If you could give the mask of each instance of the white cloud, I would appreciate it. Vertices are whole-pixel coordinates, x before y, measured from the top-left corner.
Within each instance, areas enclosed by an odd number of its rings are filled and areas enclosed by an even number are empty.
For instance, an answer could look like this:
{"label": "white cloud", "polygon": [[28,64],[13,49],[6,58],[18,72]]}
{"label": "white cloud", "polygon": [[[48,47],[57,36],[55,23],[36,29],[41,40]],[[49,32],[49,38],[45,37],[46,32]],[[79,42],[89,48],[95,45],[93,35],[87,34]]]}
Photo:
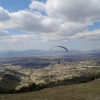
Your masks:
{"label": "white cloud", "polygon": [[79,33],[72,37],[74,39],[79,39],[91,41],[100,41],[100,29],[97,29],[97,30],[90,32],[86,31],[81,33]]}
{"label": "white cloud", "polygon": [[81,39],[97,41],[98,40],[99,42],[99,30],[94,31],[92,32],[88,32],[87,27],[88,25],[93,23],[95,21],[99,21],[100,19],[100,0],[48,0],[45,3],[37,1],[32,1],[32,2],[29,6],[30,9],[28,10],[22,10],[17,12],[13,12],[11,13],[4,9],[0,7],[0,28],[2,28],[4,30],[0,30],[0,37],[3,37],[10,34],[4,29],[14,29],[21,30],[22,30],[28,33],[30,32],[33,34],[17,35],[13,35],[12,38],[9,38],[3,41],[7,42],[14,42],[14,43],[19,41],[19,43],[25,43],[31,41],[31,42],[34,41],[34,37],[39,37],[35,40],[40,41],[44,42],[53,41],[66,41],[72,39]]}
{"label": "white cloud", "polygon": [[84,22],[86,23],[88,21],[100,20],[100,0],[61,0],[63,1],[59,0],[47,0],[46,7],[45,9],[48,15],[51,16],[58,16],[56,15],[64,17],[67,21],[78,22]]}
{"label": "white cloud", "polygon": [[[41,31],[42,40],[43,38],[44,40],[45,41],[53,40],[57,40],[61,41],[63,40],[74,39],[71,37],[75,37],[79,34],[82,34],[76,39],[86,39],[83,36],[83,32],[86,32],[87,30],[88,25],[93,24],[94,21],[99,21],[100,19],[100,1],[98,0],[82,0],[84,1],[76,0],[47,0],[46,4],[38,1],[33,1],[30,5],[29,7],[34,10],[35,9],[36,9],[41,12],[42,11],[44,11],[47,15],[48,16],[43,19],[43,26],[44,24],[46,28],[47,26],[47,30],[52,30],[50,31],[46,31],[46,32]],[[93,38],[88,38],[93,36],[92,34],[88,34],[88,36],[87,40],[98,40]],[[95,38],[97,37],[98,39],[98,35],[94,32],[92,33],[95,34]],[[44,27],[43,31],[45,29]],[[36,3],[36,7],[35,5]]]}
{"label": "white cloud", "polygon": [[72,37],[76,34],[80,32],[83,32],[86,28],[87,27],[83,24],[79,23],[75,24],[77,23],[64,23],[60,25],[58,23],[59,26],[57,30],[47,34],[48,33],[42,33],[41,36],[42,42],[43,40],[46,41],[66,41],[72,39]]}
{"label": "white cloud", "polygon": [[10,27],[16,29],[30,31],[34,31],[34,32],[38,30],[41,30],[42,28],[41,22],[41,18],[42,16],[37,12],[24,11],[21,11],[17,12],[11,14],[12,19],[10,23]]}
{"label": "white cloud", "polygon": [[30,8],[34,10],[43,11],[45,10],[45,3],[36,1],[34,1],[29,5],[29,9]]}
{"label": "white cloud", "polygon": [[25,34],[21,35],[13,35],[10,37],[6,39],[4,39],[2,40],[6,43],[10,43],[21,44],[19,43],[26,44],[35,42],[38,38],[38,36],[33,34]]}
{"label": "white cloud", "polygon": [[6,28],[10,28],[15,29],[22,30],[35,33],[37,32],[40,33],[45,33],[43,32],[48,33],[55,31],[57,31],[62,23],[62,19],[61,18],[57,18],[57,19],[47,16],[43,15],[42,14],[38,12],[26,11],[18,11],[20,12],[15,12],[10,14],[11,18],[11,20],[7,22],[8,23],[2,23],[4,27],[4,24],[6,24],[5,28],[6,26]]}
{"label": "white cloud", "polygon": [[1,29],[0,30],[0,39],[2,39],[10,37],[10,33],[8,31]]}
{"label": "white cloud", "polygon": [[9,12],[1,7],[0,8],[0,22],[10,20],[10,17]]}

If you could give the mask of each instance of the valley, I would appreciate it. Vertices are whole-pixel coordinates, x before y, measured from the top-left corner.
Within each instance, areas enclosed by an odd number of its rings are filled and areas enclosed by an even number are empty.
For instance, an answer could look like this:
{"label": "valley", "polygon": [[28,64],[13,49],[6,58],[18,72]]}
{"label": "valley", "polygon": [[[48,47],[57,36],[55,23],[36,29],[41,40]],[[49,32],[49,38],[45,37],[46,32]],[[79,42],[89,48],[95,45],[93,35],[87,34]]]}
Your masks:
{"label": "valley", "polygon": [[[14,75],[20,78],[20,83],[16,86],[16,90],[18,90],[22,87],[27,87],[29,83],[34,83],[39,84],[41,83],[46,84],[53,81],[54,82],[59,81],[57,80],[72,79],[75,77],[92,77],[92,75],[96,76],[96,74],[99,78],[100,74],[100,59],[91,59],[91,58],[87,60],[83,59],[83,57],[79,58],[77,56],[77,59],[72,61],[71,59],[69,62],[69,57],[71,56],[66,57],[62,55],[56,55],[51,58],[48,56],[40,57],[42,56],[34,57],[11,57],[5,58],[0,60],[0,80],[2,80],[2,78],[5,74],[9,74]],[[75,57],[76,56],[72,57],[75,58]],[[68,62],[67,60],[68,58]]]}

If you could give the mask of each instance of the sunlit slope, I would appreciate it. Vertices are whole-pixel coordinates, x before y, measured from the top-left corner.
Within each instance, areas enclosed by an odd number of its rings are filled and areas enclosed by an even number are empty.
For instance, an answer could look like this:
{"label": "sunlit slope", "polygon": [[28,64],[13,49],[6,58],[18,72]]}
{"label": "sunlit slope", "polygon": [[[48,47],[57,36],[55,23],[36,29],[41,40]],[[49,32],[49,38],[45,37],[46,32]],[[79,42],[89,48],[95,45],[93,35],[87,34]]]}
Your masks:
{"label": "sunlit slope", "polygon": [[62,86],[51,88],[47,88],[43,90],[35,92],[26,93],[18,94],[0,94],[0,100],[100,100],[100,79],[96,79],[93,81],[85,83],[77,84],[66,86]]}

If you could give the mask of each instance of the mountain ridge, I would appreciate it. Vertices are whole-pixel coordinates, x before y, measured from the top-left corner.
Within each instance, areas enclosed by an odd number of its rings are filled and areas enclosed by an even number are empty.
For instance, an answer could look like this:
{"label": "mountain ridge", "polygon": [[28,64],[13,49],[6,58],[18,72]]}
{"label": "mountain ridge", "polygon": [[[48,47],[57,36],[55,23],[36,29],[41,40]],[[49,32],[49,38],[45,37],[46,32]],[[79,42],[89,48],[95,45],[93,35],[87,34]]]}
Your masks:
{"label": "mountain ridge", "polygon": [[[52,50],[52,52],[51,52],[48,50],[40,50],[32,49],[28,49],[30,50],[16,51],[12,50],[6,51],[0,51],[0,56],[8,56],[21,55],[25,56],[26,54],[26,56],[29,55],[39,55],[52,54],[66,54],[66,52],[67,51],[59,50]],[[99,53],[100,55],[100,50],[96,50],[84,51],[73,50],[69,50],[67,53],[68,54],[95,54]]]}

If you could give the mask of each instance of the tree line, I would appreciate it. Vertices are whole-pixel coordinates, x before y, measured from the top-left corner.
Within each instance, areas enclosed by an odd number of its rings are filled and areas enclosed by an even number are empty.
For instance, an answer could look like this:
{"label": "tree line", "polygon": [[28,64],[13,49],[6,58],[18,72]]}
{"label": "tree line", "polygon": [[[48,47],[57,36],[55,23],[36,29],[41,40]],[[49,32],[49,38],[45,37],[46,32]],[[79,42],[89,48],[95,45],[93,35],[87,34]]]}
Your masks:
{"label": "tree line", "polygon": [[[97,78],[100,78],[100,74],[96,74],[92,73],[92,74],[87,77],[88,76],[74,77],[71,79],[65,79],[61,80],[53,81],[46,83],[38,83],[40,84],[33,83],[29,83],[28,86],[24,87],[22,87],[18,90],[15,89],[15,86],[19,85],[18,84],[19,81],[20,83],[20,80],[16,77],[12,75],[5,75],[4,77],[6,77],[6,82],[8,77],[9,76],[10,78],[11,79],[16,80],[17,84],[17,85],[15,84],[11,84],[14,85],[16,85],[12,87],[11,87],[3,89],[2,90],[2,86],[0,86],[0,93],[9,94],[19,93],[23,93],[37,91],[41,90],[45,88],[48,88],[60,86],[64,86],[68,85],[75,84],[83,83],[91,81]],[[12,80],[10,83],[13,82]]]}

